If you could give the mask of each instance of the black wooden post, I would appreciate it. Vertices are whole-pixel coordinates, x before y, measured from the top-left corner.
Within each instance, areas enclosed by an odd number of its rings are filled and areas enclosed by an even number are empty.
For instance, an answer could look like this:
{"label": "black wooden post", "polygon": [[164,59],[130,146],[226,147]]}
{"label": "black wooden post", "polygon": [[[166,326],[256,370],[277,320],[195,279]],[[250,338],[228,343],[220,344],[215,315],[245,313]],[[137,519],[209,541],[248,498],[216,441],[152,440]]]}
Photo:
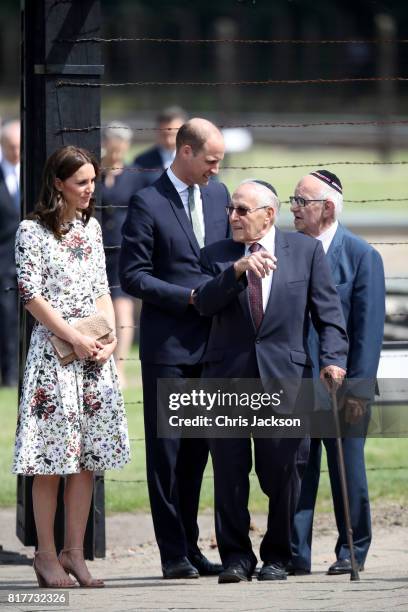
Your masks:
{"label": "black wooden post", "polygon": [[[24,0],[22,4],[21,21],[22,40],[21,101],[22,133],[22,218],[33,209],[39,192],[42,170],[46,159],[56,148],[68,144],[84,147],[100,158],[100,130],[69,132],[65,128],[81,128],[100,125],[100,87],[59,86],[60,80],[98,84],[103,71],[99,44],[73,42],[79,38],[99,37],[101,21],[99,0]],[[105,555],[104,508],[103,474],[95,478],[94,495],[85,540],[85,554],[88,559]],[[17,534],[24,545],[36,545],[36,539],[31,500],[32,478],[19,476],[17,486]],[[20,306],[20,389],[31,326],[26,313]],[[63,544],[64,516],[62,503],[63,485],[62,481],[55,524],[56,543],[59,550]]]}
{"label": "black wooden post", "polygon": [[[397,48],[395,42],[386,42],[396,38],[397,25],[393,17],[387,14],[378,14],[375,18],[377,36],[381,41],[378,47],[377,69],[379,77],[386,79],[386,78],[395,76],[396,72],[396,66]],[[379,82],[378,87],[378,106],[380,118],[385,124],[380,127],[379,132],[379,150],[380,156],[383,161],[389,161],[391,156],[393,145],[393,126],[387,125],[386,122],[391,120],[395,113],[397,93],[397,84],[393,81],[384,80]]]}

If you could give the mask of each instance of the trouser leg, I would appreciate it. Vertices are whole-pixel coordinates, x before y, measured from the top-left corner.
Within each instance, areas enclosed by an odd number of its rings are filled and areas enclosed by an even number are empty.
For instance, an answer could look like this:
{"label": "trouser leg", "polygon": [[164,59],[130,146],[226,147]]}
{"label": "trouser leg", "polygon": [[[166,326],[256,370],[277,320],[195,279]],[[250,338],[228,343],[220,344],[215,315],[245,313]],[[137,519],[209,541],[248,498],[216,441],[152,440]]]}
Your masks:
{"label": "trouser leg", "polygon": [[261,559],[265,562],[279,562],[286,565],[291,558],[291,537],[295,512],[299,497],[302,477],[306,464],[309,448],[309,439],[288,438],[284,439],[271,439],[257,438],[254,440],[255,446],[255,464],[256,470],[262,490],[269,498],[269,506],[267,530],[261,544],[260,551]]}
{"label": "trouser leg", "polygon": [[314,513],[319,484],[320,474],[322,445],[320,439],[313,438],[310,442],[310,449],[309,458],[302,481],[300,496],[294,519],[294,525],[292,533],[292,562],[294,567],[311,571],[311,551]]}
{"label": "trouser leg", "polygon": [[240,562],[247,571],[252,571],[256,564],[256,558],[253,552],[249,536],[250,518],[248,509],[249,489],[249,475],[252,465],[251,439],[220,439],[211,439],[210,446],[214,470],[215,504],[215,521],[218,546],[221,559],[224,567],[232,563]]}
{"label": "trouser leg", "polygon": [[163,562],[186,555],[197,550],[198,529],[197,515],[202,478],[208,456],[208,444],[206,440],[190,440],[178,438],[157,438],[157,381],[161,378],[199,378],[201,368],[192,366],[171,366],[142,363],[147,477],[151,508],[156,538]]}

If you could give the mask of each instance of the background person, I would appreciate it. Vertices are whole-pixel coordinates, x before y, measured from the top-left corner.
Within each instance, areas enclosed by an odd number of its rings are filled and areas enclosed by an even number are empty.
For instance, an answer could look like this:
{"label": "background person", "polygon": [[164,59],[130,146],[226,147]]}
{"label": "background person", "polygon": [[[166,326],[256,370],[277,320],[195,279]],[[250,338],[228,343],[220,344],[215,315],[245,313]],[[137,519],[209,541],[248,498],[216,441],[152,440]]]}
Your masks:
{"label": "background person", "polygon": [[[156,144],[152,147],[135,157],[133,164],[139,168],[148,170],[139,172],[141,183],[141,187],[152,185],[173,162],[176,154],[176,137],[178,129],[186,122],[188,118],[187,113],[180,107],[176,106],[172,106],[164,109],[156,116]],[[157,169],[154,171],[148,171],[151,169]]]}
{"label": "background person", "polygon": [[[320,344],[320,376],[340,380],[344,377],[347,351],[347,338],[339,302],[320,242],[292,232],[283,232],[274,226],[280,203],[273,187],[262,181],[249,180],[241,184],[232,195],[232,204],[228,209],[233,239],[224,240],[208,246],[202,252],[203,272],[215,278],[197,289],[194,300],[201,314],[213,317],[210,334],[203,360],[203,378],[258,379],[267,393],[275,380],[284,391],[284,404],[275,408],[276,413],[293,414],[303,400],[302,379],[311,377],[311,362],[305,348],[310,315],[319,330]],[[291,556],[291,530],[309,445],[309,438],[270,438],[254,436],[255,469],[263,492],[267,495],[269,504],[267,529],[260,546],[260,554],[263,564],[258,576],[261,581],[286,579],[285,567]],[[248,512],[249,476],[252,465],[251,438],[214,438],[209,441],[214,468],[216,535],[224,570],[219,577],[220,584],[251,580],[257,561],[249,536],[250,517]],[[277,258],[277,267],[273,271],[270,262],[272,256]]]}
{"label": "background person", "polygon": [[143,300],[140,323],[140,356],[142,369],[147,476],[151,508],[156,538],[160,551],[164,578],[190,578],[219,573],[223,567],[210,563],[199,550],[197,516],[202,478],[209,452],[207,439],[165,439],[157,437],[157,381],[162,378],[200,378],[201,364],[211,320],[199,316],[191,301],[192,292],[203,280],[199,259],[201,247],[228,236],[228,222],[224,208],[229,202],[229,195],[225,185],[209,180],[217,174],[224,155],[224,141],[218,128],[205,119],[195,118],[184,124],[177,133],[177,152],[173,163],[152,186],[142,190],[132,198],[124,226],[120,265],[120,276],[123,290]]}
{"label": "background person", "polygon": [[119,275],[119,263],[121,238],[121,230],[127,213],[127,209],[130,199],[142,186],[140,173],[127,169],[125,162],[132,138],[132,132],[127,125],[114,121],[103,131],[103,151],[101,180],[102,230],[104,245],[108,247],[114,247],[106,250],[106,264],[108,280],[115,313],[117,329],[117,346],[115,352],[115,359],[120,382],[122,387],[126,386],[125,365],[132,343],[134,335],[134,299],[123,291],[120,286]]}
{"label": "background person", "polygon": [[16,386],[18,381],[18,303],[16,287],[16,271],[14,257],[14,245],[15,235],[20,219],[20,121],[14,120],[3,125],[0,141],[3,157],[0,162],[0,258],[1,264],[0,287],[0,358],[1,386]]}
{"label": "background person", "polygon": [[[326,170],[318,170],[302,178],[296,187],[295,196],[291,198],[291,209],[293,213],[295,226],[298,231],[315,237],[321,242],[340,298],[349,338],[349,350],[347,362],[347,381],[343,403],[346,421],[354,423],[364,418],[366,432],[369,419],[368,405],[374,399],[377,371],[382,343],[385,313],[385,287],[383,266],[380,254],[366,242],[349,231],[336,220],[342,209],[343,198],[341,182],[337,176]],[[309,461],[302,484],[301,494],[295,518],[292,545],[293,557],[290,571],[295,574],[310,573],[313,519],[319,482],[322,445],[323,441],[326,451],[338,536],[335,548],[336,559],[327,572],[332,575],[351,572],[350,550],[348,546],[343,503],[339,476],[336,443],[335,438],[312,438]],[[371,541],[371,524],[369,498],[364,456],[365,437],[346,437],[342,440],[346,471],[355,557],[362,570]],[[318,368],[319,341],[316,332],[312,328],[309,338],[309,347],[316,376]],[[327,396],[320,401],[327,402]]]}
{"label": "background person", "polygon": [[[32,495],[38,545],[34,563],[39,586],[64,587],[74,584],[67,574],[74,574],[81,586],[92,587],[104,586],[102,582],[91,577],[83,557],[83,541],[92,496],[94,471],[121,467],[129,461],[129,445],[125,412],[112,355],[116,345],[116,339],[105,345],[77,331],[71,323],[101,310],[114,330],[114,313],[108,287],[100,226],[92,215],[94,206],[93,194],[99,169],[96,160],[86,151],[70,145],[54,151],[46,162],[39,201],[31,218],[21,222],[16,237],[16,261],[19,291],[26,308],[36,320],[27,357],[17,423],[13,473],[34,476]],[[65,526],[64,549],[57,559],[54,538],[54,523],[60,475],[66,475],[64,500],[65,508]],[[67,366],[60,365],[49,338],[51,332],[73,345],[77,359]]]}

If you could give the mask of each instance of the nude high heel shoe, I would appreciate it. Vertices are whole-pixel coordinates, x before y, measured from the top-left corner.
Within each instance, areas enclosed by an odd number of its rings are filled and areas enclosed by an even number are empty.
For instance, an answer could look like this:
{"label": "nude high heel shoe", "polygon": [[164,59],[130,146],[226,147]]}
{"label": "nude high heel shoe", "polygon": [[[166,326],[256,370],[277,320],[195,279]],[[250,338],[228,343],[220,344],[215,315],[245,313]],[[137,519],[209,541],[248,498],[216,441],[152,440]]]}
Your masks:
{"label": "nude high heel shoe", "polygon": [[[48,583],[36,566],[36,560],[38,556],[42,554],[46,554],[55,555],[55,551],[44,551],[40,550],[34,552],[33,568],[35,572],[37,578],[38,586],[41,588],[50,588],[57,589],[59,588],[64,589],[71,588],[75,588],[78,586],[74,583],[70,584],[60,584],[49,582]],[[66,578],[69,578],[68,574]]]}
{"label": "nude high heel shoe", "polygon": [[105,587],[105,583],[101,579],[91,578],[90,580],[86,581],[81,580],[75,569],[63,563],[62,558],[63,553],[66,553],[73,550],[79,550],[83,551],[83,548],[68,548],[60,551],[58,559],[63,568],[68,574],[72,574],[78,582],[80,587],[85,588],[101,588]]}

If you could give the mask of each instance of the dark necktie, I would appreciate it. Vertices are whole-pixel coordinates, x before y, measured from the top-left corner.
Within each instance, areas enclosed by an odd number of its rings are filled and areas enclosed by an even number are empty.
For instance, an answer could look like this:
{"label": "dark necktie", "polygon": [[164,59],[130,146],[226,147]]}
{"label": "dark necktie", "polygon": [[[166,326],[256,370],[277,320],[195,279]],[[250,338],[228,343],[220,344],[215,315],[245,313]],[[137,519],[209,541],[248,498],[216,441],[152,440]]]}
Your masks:
{"label": "dark necktie", "polygon": [[[250,308],[254,324],[257,331],[258,330],[263,318],[262,284],[262,279],[253,272],[249,270],[247,274],[248,288],[248,292]],[[252,253],[256,252],[262,249],[262,246],[258,243],[254,243],[250,245],[249,250]]]}

